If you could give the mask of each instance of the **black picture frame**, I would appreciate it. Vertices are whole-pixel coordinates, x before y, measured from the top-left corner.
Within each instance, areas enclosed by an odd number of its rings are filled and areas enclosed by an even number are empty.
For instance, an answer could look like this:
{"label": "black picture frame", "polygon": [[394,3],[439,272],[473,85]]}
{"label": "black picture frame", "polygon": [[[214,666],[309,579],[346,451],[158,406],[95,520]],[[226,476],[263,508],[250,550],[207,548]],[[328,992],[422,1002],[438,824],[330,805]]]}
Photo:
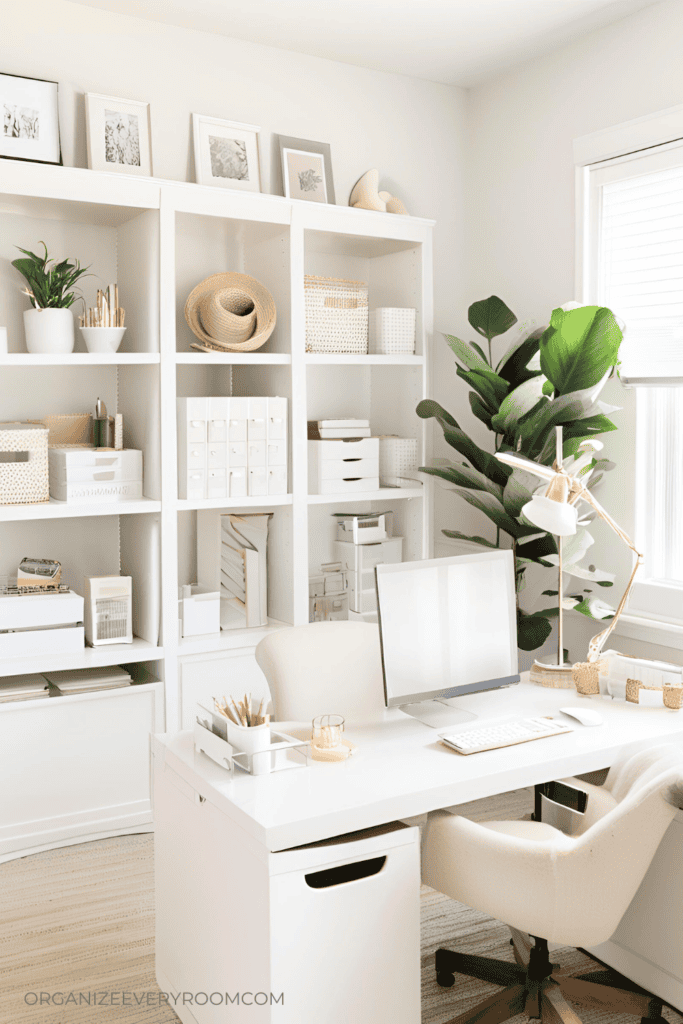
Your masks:
{"label": "black picture frame", "polygon": [[[59,83],[51,80],[46,80],[32,77],[0,72],[0,105],[3,118],[3,125],[0,131],[0,159],[11,160],[57,166],[62,166],[63,162],[61,147],[59,116]],[[21,137],[10,135],[8,131],[8,118],[11,114],[11,108],[7,100],[11,98],[5,90],[12,88],[9,84],[12,80],[16,82],[29,82],[54,87],[53,109],[52,114],[54,118],[53,133],[57,159],[43,159],[35,157],[29,154],[25,155],[15,152],[8,152],[4,151],[7,146],[11,149],[16,149],[22,142]],[[32,140],[26,138],[24,142],[30,144]]]}

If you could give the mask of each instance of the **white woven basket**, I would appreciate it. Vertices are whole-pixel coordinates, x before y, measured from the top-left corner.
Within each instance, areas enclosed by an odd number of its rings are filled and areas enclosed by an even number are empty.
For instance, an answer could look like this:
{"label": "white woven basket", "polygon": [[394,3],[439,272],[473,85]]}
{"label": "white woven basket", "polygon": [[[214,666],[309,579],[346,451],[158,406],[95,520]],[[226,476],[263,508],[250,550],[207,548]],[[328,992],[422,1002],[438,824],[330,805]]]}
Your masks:
{"label": "white woven basket", "polygon": [[310,353],[329,353],[368,354],[368,287],[366,283],[344,279],[324,278],[306,275],[304,279],[306,323],[306,351]]}
{"label": "white woven basket", "polygon": [[0,452],[6,453],[11,460],[13,456],[21,457],[21,461],[0,461],[0,504],[16,504],[41,503],[49,501],[48,442],[48,427],[24,423],[0,424]]}
{"label": "white woven basket", "polygon": [[416,310],[412,308],[381,307],[374,310],[371,321],[370,338],[370,350],[372,354],[384,354],[388,355],[411,354],[415,353],[415,340]]}
{"label": "white woven basket", "polygon": [[413,438],[402,438],[391,435],[385,435],[379,437],[379,464],[380,486],[399,487],[414,487],[420,483],[418,475],[418,440]]}

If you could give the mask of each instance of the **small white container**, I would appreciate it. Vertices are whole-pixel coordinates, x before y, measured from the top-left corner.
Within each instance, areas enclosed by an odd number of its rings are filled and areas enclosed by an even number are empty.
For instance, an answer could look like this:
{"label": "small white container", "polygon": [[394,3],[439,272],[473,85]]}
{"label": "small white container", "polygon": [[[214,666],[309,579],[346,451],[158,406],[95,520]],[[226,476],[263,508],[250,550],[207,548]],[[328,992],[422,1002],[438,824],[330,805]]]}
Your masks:
{"label": "small white container", "polygon": [[220,593],[201,586],[194,585],[181,588],[179,604],[179,616],[182,621],[182,637],[205,635],[213,633],[220,634]]}
{"label": "small white container", "polygon": [[114,353],[118,350],[126,330],[126,327],[81,327],[80,329],[84,339],[87,351],[90,353]]}
{"label": "small white container", "polygon": [[75,340],[74,331],[74,319],[73,314],[69,308],[54,308],[42,309],[32,308],[24,312],[24,322],[27,351],[32,354],[64,354],[73,352]]}
{"label": "small white container", "polygon": [[397,355],[402,354],[415,354],[415,338],[416,310],[412,308],[402,308],[384,307],[375,309],[370,319],[370,350],[371,354]]}
{"label": "small white container", "polygon": [[238,726],[226,719],[227,725],[227,741],[232,745],[234,753],[243,752],[249,755],[249,771],[254,775],[270,774],[273,754],[270,750],[271,742],[271,728],[269,723],[258,726],[250,727]]}

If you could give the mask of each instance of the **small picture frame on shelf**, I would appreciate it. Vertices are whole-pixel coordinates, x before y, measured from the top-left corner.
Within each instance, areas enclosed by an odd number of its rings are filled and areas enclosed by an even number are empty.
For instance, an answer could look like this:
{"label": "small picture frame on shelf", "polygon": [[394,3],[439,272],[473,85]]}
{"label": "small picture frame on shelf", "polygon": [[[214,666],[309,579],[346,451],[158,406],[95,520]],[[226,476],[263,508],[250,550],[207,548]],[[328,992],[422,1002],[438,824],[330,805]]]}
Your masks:
{"label": "small picture frame on shelf", "polygon": [[193,113],[193,131],[196,180],[198,184],[245,191],[261,192],[261,185],[258,135],[260,130],[258,126],[228,121]]}
{"label": "small picture frame on shelf", "polygon": [[150,108],[148,103],[112,97],[87,92],[85,97],[86,115],[88,167],[93,170],[148,176],[152,175]]}
{"label": "small picture frame on shelf", "polygon": [[62,163],[59,130],[58,83],[28,77],[0,74],[0,103],[3,115],[3,124],[0,136],[0,157],[5,158],[58,165]]}
{"label": "small picture frame on shelf", "polygon": [[329,144],[288,137],[278,136],[282,168],[283,194],[288,198],[314,202],[334,204],[335,200],[330,149]]}

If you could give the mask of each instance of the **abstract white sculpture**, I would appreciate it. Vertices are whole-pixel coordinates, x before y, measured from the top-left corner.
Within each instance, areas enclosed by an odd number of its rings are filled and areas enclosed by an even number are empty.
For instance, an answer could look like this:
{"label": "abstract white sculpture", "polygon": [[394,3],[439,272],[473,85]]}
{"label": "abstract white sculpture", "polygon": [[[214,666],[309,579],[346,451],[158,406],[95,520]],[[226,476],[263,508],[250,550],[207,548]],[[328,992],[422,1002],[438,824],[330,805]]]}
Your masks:
{"label": "abstract white sculpture", "polygon": [[407,211],[402,201],[385,191],[379,191],[379,169],[370,169],[357,181],[352,190],[349,201],[349,205],[358,208],[403,215],[407,215]]}

